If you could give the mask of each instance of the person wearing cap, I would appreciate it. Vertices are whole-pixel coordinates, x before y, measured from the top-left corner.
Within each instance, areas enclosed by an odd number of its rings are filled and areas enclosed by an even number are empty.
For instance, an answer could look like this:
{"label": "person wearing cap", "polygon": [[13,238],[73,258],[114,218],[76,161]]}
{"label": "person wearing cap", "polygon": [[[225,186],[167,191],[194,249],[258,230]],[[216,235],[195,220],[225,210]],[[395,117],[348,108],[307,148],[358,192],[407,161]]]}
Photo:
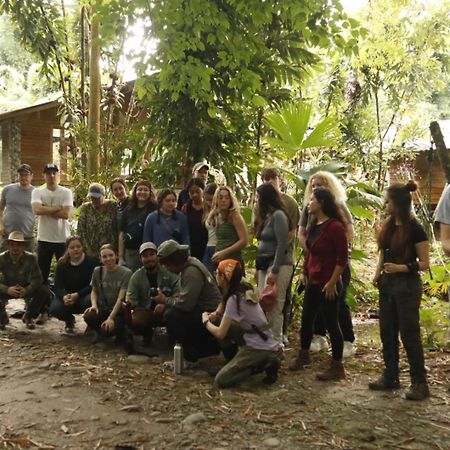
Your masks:
{"label": "person wearing cap", "polygon": [[66,252],[59,260],[55,270],[55,274],[54,291],[55,295],[50,306],[50,314],[60,320],[65,322],[65,331],[68,333],[74,333],[75,319],[74,314],[81,314],[91,306],[90,296],[92,288],[90,284],[94,268],[100,265],[98,258],[86,255],[83,243],[79,236],[70,236],[66,242]]}
{"label": "person wearing cap", "polygon": [[14,230],[22,232],[25,236],[26,250],[33,252],[35,248],[34,232],[35,218],[36,217],[31,205],[31,198],[34,187],[31,183],[33,178],[33,172],[31,166],[27,164],[22,164],[17,167],[18,178],[18,182],[10,184],[4,187],[1,194],[0,207],[0,227],[1,251],[7,250],[6,239],[9,234]]}
{"label": "person wearing cap", "polygon": [[189,246],[180,244],[172,239],[162,243],[158,248],[159,262],[166,267],[169,271],[179,275],[180,281],[179,294],[165,296],[161,289],[153,299],[157,304],[164,305],[164,319],[168,333],[174,340],[182,344],[184,351],[184,368],[194,367],[199,358],[219,353],[220,349],[218,342],[204,327],[202,321],[202,315],[203,311],[212,312],[216,310],[222,297],[216,282],[212,275],[200,261],[193,257],[189,257]]}
{"label": "person wearing cap", "polygon": [[[192,171],[192,178],[199,178],[203,180],[206,186],[208,179],[209,167],[207,163],[202,162],[198,162],[194,164]],[[189,198],[189,191],[187,187],[183,188],[178,195],[177,205],[177,209],[181,211],[184,205],[188,202]]]}
{"label": "person wearing cap", "polygon": [[54,256],[58,259],[62,257],[65,251],[65,244],[66,240],[70,235],[69,219],[73,205],[73,196],[71,190],[58,184],[59,180],[59,170],[57,164],[49,163],[44,166],[45,186],[33,190],[31,200],[32,209],[37,216],[39,216],[37,239],[37,253],[39,266],[43,277],[44,284],[47,284],[52,260]]}
{"label": "person wearing cap", "polygon": [[87,255],[99,257],[100,252],[100,248],[103,244],[110,243],[117,249],[118,245],[118,230],[117,215],[118,217],[117,203],[112,200],[105,199],[105,187],[99,183],[92,183],[89,187],[87,195],[91,201],[83,204],[80,209],[77,227],[77,232],[85,244]]}
{"label": "person wearing cap", "polygon": [[144,343],[150,344],[152,335],[152,326],[162,323],[162,315],[163,307],[156,305],[152,298],[160,291],[169,296],[176,295],[179,291],[178,281],[179,277],[175,274],[169,271],[158,262],[157,252],[157,248],[155,244],[151,242],[146,242],[141,245],[139,249],[140,258],[142,266],[132,275],[128,285],[126,300],[130,303],[132,311],[132,328],[135,333],[144,335]]}
{"label": "person wearing cap", "polygon": [[8,317],[5,310],[6,302],[11,298],[25,298],[26,311],[22,319],[29,329],[35,328],[34,319],[38,314],[44,304],[48,303],[50,296],[50,292],[43,284],[42,276],[39,268],[36,256],[29,252],[25,251],[26,242],[23,233],[19,231],[12,231],[9,235],[7,241],[8,250],[0,254],[0,271],[1,275],[0,286],[0,328],[4,328],[8,321]]}

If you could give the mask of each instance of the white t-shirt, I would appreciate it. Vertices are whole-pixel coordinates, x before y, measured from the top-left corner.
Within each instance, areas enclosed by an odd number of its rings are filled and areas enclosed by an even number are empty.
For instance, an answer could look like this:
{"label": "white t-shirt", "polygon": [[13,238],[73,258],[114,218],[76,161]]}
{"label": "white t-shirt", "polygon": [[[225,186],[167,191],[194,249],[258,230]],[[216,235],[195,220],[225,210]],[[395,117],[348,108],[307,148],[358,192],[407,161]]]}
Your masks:
{"label": "white t-shirt", "polygon": [[[41,241],[56,243],[60,243],[65,242],[70,235],[70,229],[68,220],[64,219],[58,219],[45,215],[39,215],[38,234],[38,240]],[[62,186],[58,186],[54,191],[50,190],[46,187],[38,188],[33,190],[31,199],[31,203],[38,203],[44,206],[73,206],[73,198],[71,190]]]}
{"label": "white t-shirt", "polygon": [[444,190],[442,194],[436,209],[435,216],[435,221],[445,224],[450,224],[450,183]]}

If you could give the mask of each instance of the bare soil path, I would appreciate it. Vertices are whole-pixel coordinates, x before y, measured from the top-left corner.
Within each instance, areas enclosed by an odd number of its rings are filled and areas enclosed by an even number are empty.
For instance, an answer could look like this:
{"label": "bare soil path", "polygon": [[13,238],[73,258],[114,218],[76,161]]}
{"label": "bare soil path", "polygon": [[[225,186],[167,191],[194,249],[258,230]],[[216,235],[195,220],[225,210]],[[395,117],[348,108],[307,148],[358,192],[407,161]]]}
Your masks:
{"label": "bare soil path", "polygon": [[159,357],[128,356],[111,342],[93,345],[83,334],[83,326],[78,320],[76,336],[61,334],[62,324],[54,319],[35,330],[27,330],[19,319],[11,319],[10,325],[0,333],[0,448],[83,449],[184,449],[227,450],[276,448],[285,449],[334,449],[357,450],[363,449],[450,450],[450,353],[427,353],[432,398],[424,402],[414,403],[402,399],[403,390],[409,385],[406,368],[402,375],[402,389],[389,393],[372,392],[367,389],[367,382],[378,374],[381,365],[375,321],[363,321],[357,325],[358,353],[346,363],[348,379],[338,383],[323,383],[315,380],[314,373],[327,363],[327,355],[314,357],[312,367],[300,373],[290,373],[286,367],[296,351],[288,347],[279,382],[270,387],[263,386],[259,375],[237,389],[218,391],[212,390],[212,379],[205,370],[220,361],[219,357],[202,361],[200,368],[177,377],[162,367],[162,362],[171,358],[171,350],[164,336],[158,336],[154,343]]}

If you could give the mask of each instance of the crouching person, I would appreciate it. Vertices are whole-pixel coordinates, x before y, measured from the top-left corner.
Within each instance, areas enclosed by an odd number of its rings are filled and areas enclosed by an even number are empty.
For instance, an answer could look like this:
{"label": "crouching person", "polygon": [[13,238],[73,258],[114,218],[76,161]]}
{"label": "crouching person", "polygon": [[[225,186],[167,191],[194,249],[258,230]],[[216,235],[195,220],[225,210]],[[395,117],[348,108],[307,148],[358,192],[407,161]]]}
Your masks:
{"label": "crouching person", "polygon": [[88,326],[88,328],[93,330],[97,333],[94,337],[94,341],[99,337],[98,333],[103,336],[110,336],[115,335],[120,336],[124,328],[124,319],[122,311],[122,306],[127,291],[128,283],[132,273],[130,269],[118,265],[118,256],[114,248],[111,244],[103,244],[100,249],[100,257],[102,265],[95,268],[92,277],[91,307],[87,308],[84,314],[84,319]]}
{"label": "crouching person", "polygon": [[214,312],[222,298],[216,282],[204,265],[197,259],[189,256],[189,246],[180,244],[172,239],[162,243],[158,249],[158,255],[161,263],[171,272],[179,275],[180,290],[178,294],[168,297],[160,291],[153,299],[156,303],[164,305],[164,319],[169,335],[176,341],[182,344],[184,351],[184,368],[194,368],[199,358],[218,354],[220,350],[217,340],[204,328],[202,321],[202,311]]}
{"label": "crouching person", "polygon": [[50,294],[48,288],[43,285],[43,280],[36,256],[31,253],[25,251],[26,243],[23,233],[18,231],[14,231],[9,234],[6,243],[8,250],[0,254],[0,329],[4,329],[5,326],[9,321],[5,308],[8,299],[13,298],[25,298],[26,310],[22,319],[26,326],[31,329],[35,328],[34,319],[45,304],[49,302]]}
{"label": "crouching person", "polygon": [[216,387],[223,388],[234,386],[252,375],[257,373],[266,372],[263,382],[270,385],[276,382],[280,365],[279,355],[280,345],[275,339],[269,327],[267,319],[259,304],[250,299],[252,296],[246,294],[250,291],[253,295],[253,288],[249,284],[242,280],[242,270],[240,264],[237,260],[228,259],[220,262],[217,271],[217,282],[223,295],[223,301],[225,308],[220,325],[216,326],[210,320],[212,314],[204,312],[202,318],[205,328],[218,339],[225,339],[233,323],[238,323],[243,331],[244,345],[240,347],[236,355],[217,374],[215,380]]}
{"label": "crouching person", "polygon": [[178,294],[178,276],[168,270],[158,262],[157,252],[157,248],[155,244],[151,242],[146,242],[141,245],[139,249],[140,260],[142,265],[131,277],[128,286],[126,298],[131,307],[131,326],[134,333],[143,335],[145,346],[151,345],[152,335],[153,326],[163,325],[163,320],[164,304],[157,305],[153,298],[161,291],[165,295],[170,297]]}

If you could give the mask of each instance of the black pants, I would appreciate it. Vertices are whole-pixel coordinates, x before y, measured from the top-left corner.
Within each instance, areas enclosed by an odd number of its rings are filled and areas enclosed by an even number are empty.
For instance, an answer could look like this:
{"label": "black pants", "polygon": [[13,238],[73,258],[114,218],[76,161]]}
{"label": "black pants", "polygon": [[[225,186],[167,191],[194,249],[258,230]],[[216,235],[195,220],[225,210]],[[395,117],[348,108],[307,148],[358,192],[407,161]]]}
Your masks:
{"label": "black pants", "polygon": [[60,320],[65,321],[69,325],[73,325],[75,322],[74,314],[83,314],[87,308],[91,306],[90,294],[87,295],[78,299],[74,304],[70,305],[65,305],[62,299],[55,296],[51,302],[50,309],[50,314]]}
{"label": "black pants", "polygon": [[343,336],[338,322],[339,310],[339,297],[341,286],[338,286],[338,295],[335,299],[331,300],[326,299],[322,290],[324,285],[318,285],[308,284],[305,291],[302,314],[300,335],[301,339],[301,347],[304,351],[309,349],[313,335],[313,330],[315,319],[320,312],[324,315],[326,327],[329,333],[332,347],[332,356],[334,360],[341,360],[343,349]]}
{"label": "black pants", "polygon": [[[44,305],[49,304],[51,296],[49,290],[46,286],[42,285],[25,298],[26,312],[30,317],[35,318],[40,312]],[[10,297],[8,294],[0,294],[0,302],[5,304]]]}
{"label": "black pants", "polygon": [[397,274],[385,274],[381,276],[378,284],[380,296],[379,301],[379,318],[380,334],[382,342],[386,377],[392,380],[398,379],[399,371],[399,346],[398,337],[399,333],[408,358],[412,383],[421,383],[426,381],[426,373],[423,349],[420,332],[419,310],[422,293],[422,283],[419,275],[408,273],[399,273]]}
{"label": "black pants", "polygon": [[125,322],[123,314],[118,314],[114,320],[114,328],[112,332],[108,333],[104,332],[101,328],[102,323],[107,319],[111,312],[111,309],[104,309],[100,308],[98,315],[94,312],[90,312],[84,315],[83,317],[89,328],[97,331],[106,336],[112,336],[121,334],[125,327]]}
{"label": "black pants", "polygon": [[[342,275],[342,291],[339,296],[338,300],[339,304],[339,323],[343,336],[344,341],[354,342],[355,339],[350,308],[346,302],[346,294],[351,278],[351,270],[349,264],[347,264]],[[325,336],[326,334],[326,321],[323,314],[319,313],[316,318],[314,326],[314,334]]]}
{"label": "black pants", "polygon": [[220,348],[216,339],[207,331],[202,322],[202,311],[197,308],[191,311],[184,311],[180,310],[175,307],[169,307],[164,314],[164,320],[166,324],[168,333],[175,341],[182,343],[184,354],[184,358],[189,361],[194,362],[203,357],[211,356],[220,352]]}
{"label": "black pants", "polygon": [[38,241],[37,246],[37,252],[38,264],[40,268],[42,275],[44,284],[47,284],[50,271],[51,263],[54,255],[57,260],[64,255],[65,251],[65,243],[57,243],[42,241]]}

